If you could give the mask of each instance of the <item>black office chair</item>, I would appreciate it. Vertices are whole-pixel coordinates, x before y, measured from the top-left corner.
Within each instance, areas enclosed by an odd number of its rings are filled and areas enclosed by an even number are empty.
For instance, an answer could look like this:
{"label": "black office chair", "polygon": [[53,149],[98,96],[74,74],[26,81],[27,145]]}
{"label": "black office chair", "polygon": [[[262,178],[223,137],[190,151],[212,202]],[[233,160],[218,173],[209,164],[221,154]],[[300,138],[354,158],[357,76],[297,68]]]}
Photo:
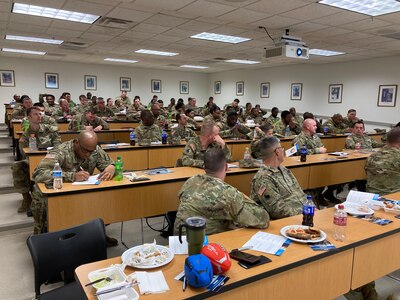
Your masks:
{"label": "black office chair", "polygon": [[[107,258],[106,240],[104,224],[101,219],[96,219],[87,223],[71,228],[54,232],[45,233],[28,237],[27,242],[28,247],[31,254],[34,266],[35,288],[36,299],[50,299],[54,300],[73,299],[87,299],[81,286],[75,281],[74,274],[75,269],[80,265],[96,261],[102,260]],[[41,284],[46,284],[55,278],[59,278],[61,273],[63,273],[64,281],[64,286],[52,290],[41,295],[40,291]]]}

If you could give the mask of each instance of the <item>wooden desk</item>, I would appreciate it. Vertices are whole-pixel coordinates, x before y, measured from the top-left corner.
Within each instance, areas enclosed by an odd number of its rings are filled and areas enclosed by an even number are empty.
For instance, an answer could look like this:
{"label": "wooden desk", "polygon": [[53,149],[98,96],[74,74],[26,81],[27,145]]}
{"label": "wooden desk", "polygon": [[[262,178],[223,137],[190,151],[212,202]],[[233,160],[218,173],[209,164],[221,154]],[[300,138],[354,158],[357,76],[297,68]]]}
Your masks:
{"label": "wooden desk", "polygon": [[[292,243],[280,257],[264,254],[272,260],[272,262],[249,270],[244,270],[233,261],[231,269],[225,274],[231,278],[218,294],[201,289],[188,288],[184,293],[182,289],[182,283],[172,279],[182,271],[185,255],[176,255],[171,263],[166,266],[154,270],[162,270],[171,291],[161,294],[140,296],[147,299],[201,299],[216,296],[220,299],[332,299],[346,293],[354,286],[353,281],[360,276],[363,271],[354,266],[361,257],[357,253],[360,248],[368,246],[378,249],[380,245],[384,245],[387,238],[400,236],[399,220],[390,215],[383,213],[378,214],[394,221],[384,227],[358,219],[349,217],[347,229],[348,239],[344,242],[337,242],[333,240],[333,208],[316,212],[314,219],[316,226],[322,229],[328,236],[328,240],[335,244],[338,250],[326,252],[314,251],[306,244]],[[253,229],[240,229],[209,236],[210,242],[217,242],[222,244],[228,251],[241,246],[254,234],[259,230]],[[114,263],[121,263],[120,257],[110,259],[81,266],[77,268],[75,272],[79,282],[82,286],[89,282],[87,274],[91,271],[109,266]],[[292,217],[272,221],[265,232],[279,234],[281,228],[287,225],[301,224],[301,215]],[[372,267],[376,264],[381,264],[381,254],[362,261],[368,273],[374,272]],[[88,299],[96,299],[93,295],[94,291],[93,287],[84,287]],[[400,259],[393,259],[392,267],[400,268]],[[128,275],[138,269],[128,267],[125,270]],[[359,280],[359,286],[369,282],[369,280]],[[365,225],[370,225],[373,230],[365,230]],[[376,279],[382,275],[374,274],[372,279]],[[394,258],[398,258],[400,252],[396,252]],[[259,255],[257,251],[248,252]],[[385,272],[390,268],[387,268],[381,272]]]}

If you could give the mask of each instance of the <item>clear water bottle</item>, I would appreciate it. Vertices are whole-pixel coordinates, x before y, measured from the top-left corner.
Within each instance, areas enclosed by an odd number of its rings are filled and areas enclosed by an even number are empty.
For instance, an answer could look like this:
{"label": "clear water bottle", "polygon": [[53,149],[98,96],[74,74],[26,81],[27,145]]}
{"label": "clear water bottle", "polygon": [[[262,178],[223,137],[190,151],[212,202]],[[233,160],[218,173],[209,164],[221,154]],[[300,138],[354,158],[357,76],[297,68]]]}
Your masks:
{"label": "clear water bottle", "polygon": [[336,209],[334,215],[334,222],[333,220],[334,226],[334,234],[333,236],[336,241],[341,241],[341,242],[345,241],[346,237],[347,216],[347,214],[344,209],[344,205],[343,204],[339,204]]}
{"label": "clear water bottle", "polygon": [[285,137],[289,137],[291,134],[290,128],[288,124],[285,129],[285,135],[284,133]]}
{"label": "clear water bottle", "polygon": [[357,142],[356,144],[355,142],[355,152],[358,154],[360,152],[361,148],[361,143]]}
{"label": "clear water bottle", "polygon": [[123,163],[120,156],[117,156],[117,160],[114,164],[115,168],[115,175],[114,180],[117,181],[122,181],[123,179]]}
{"label": "clear water bottle", "polygon": [[24,132],[28,130],[30,126],[30,123],[28,119],[24,119],[22,123],[22,128]]}
{"label": "clear water bottle", "polygon": [[307,149],[305,144],[303,144],[300,150],[300,161],[302,162],[306,162],[307,158]]}
{"label": "clear water bottle", "polygon": [[312,196],[307,194],[305,203],[303,204],[303,208],[302,212],[303,214],[303,218],[302,225],[309,226],[314,226],[313,219],[315,210],[315,206],[313,201],[312,200]]}
{"label": "clear water bottle", "polygon": [[57,161],[53,169],[53,187],[54,191],[58,191],[62,189],[63,185],[62,169],[61,168],[59,163]]}
{"label": "clear water bottle", "polygon": [[130,144],[131,146],[135,146],[136,141],[136,137],[135,132],[133,129],[130,133]]}
{"label": "clear water bottle", "polygon": [[163,130],[162,133],[162,144],[167,144],[167,138],[168,136],[165,130]]}
{"label": "clear water bottle", "polygon": [[244,160],[248,160],[252,158],[251,157],[250,151],[248,147],[245,148],[244,156]]}
{"label": "clear water bottle", "polygon": [[29,138],[29,149],[32,151],[36,151],[38,150],[37,145],[37,141],[35,135],[36,134],[31,134]]}

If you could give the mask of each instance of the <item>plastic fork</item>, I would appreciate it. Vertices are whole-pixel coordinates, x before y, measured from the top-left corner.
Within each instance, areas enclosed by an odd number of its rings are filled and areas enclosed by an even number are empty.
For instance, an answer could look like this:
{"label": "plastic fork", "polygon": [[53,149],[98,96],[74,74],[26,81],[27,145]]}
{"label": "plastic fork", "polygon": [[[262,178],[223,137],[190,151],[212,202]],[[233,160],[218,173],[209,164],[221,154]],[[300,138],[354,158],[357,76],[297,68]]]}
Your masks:
{"label": "plastic fork", "polygon": [[108,282],[112,281],[112,278],[108,277],[103,277],[105,278],[101,278],[94,281],[90,282],[89,283],[85,285],[85,287],[91,285],[98,283],[104,280],[108,281]]}

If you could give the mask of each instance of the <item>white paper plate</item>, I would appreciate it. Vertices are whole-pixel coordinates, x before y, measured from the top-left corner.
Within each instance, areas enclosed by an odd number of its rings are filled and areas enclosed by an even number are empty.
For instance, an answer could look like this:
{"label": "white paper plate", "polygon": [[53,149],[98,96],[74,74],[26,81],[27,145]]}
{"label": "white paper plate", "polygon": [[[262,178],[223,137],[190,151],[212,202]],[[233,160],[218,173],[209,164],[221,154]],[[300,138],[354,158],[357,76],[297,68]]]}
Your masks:
{"label": "white paper plate", "polygon": [[196,121],[200,121],[199,122],[204,120],[204,118],[200,116],[194,116],[194,118],[192,118]]}
{"label": "white paper plate", "polygon": [[146,247],[145,245],[141,245],[129,249],[124,252],[121,257],[122,258],[122,262],[128,264],[126,265],[141,269],[150,269],[160,267],[165,265],[172,261],[174,257],[174,253],[168,248],[164,246],[158,245],[154,246],[161,252],[167,252],[167,259],[161,263],[156,263],[152,265],[133,265],[129,263],[129,260],[132,255],[136,252],[140,250],[141,250],[142,247]]}
{"label": "white paper plate", "polygon": [[116,267],[108,267],[110,268],[106,268],[98,270],[93,271],[88,274],[89,280],[91,282],[101,278],[110,277],[114,280],[110,281],[105,281],[105,280],[98,283],[93,284],[92,286],[98,290],[104,289],[108,289],[114,286],[116,286],[121,284],[126,281],[126,277],[125,275],[120,268]]}
{"label": "white paper plate", "polygon": [[304,240],[291,237],[287,235],[286,236],[286,231],[290,229],[291,228],[300,228],[305,229],[309,227],[310,226],[296,225],[290,225],[283,227],[280,232],[283,236],[293,241],[301,243],[316,243],[321,242],[325,240],[327,236],[326,233],[321,230],[320,229],[321,236],[320,238],[311,240]]}
{"label": "white paper plate", "polygon": [[[365,205],[359,205],[345,202],[341,204],[344,205],[344,209],[348,214],[358,216],[370,215],[374,214],[374,210]],[[360,210],[360,207],[366,208],[368,210],[367,212],[363,211]],[[337,210],[339,204],[338,204],[334,206]]]}
{"label": "white paper plate", "polygon": [[123,288],[125,289],[118,290],[114,292],[107,293],[102,295],[99,295],[98,298],[100,300],[135,300],[139,299],[139,295],[138,294],[134,288]]}

